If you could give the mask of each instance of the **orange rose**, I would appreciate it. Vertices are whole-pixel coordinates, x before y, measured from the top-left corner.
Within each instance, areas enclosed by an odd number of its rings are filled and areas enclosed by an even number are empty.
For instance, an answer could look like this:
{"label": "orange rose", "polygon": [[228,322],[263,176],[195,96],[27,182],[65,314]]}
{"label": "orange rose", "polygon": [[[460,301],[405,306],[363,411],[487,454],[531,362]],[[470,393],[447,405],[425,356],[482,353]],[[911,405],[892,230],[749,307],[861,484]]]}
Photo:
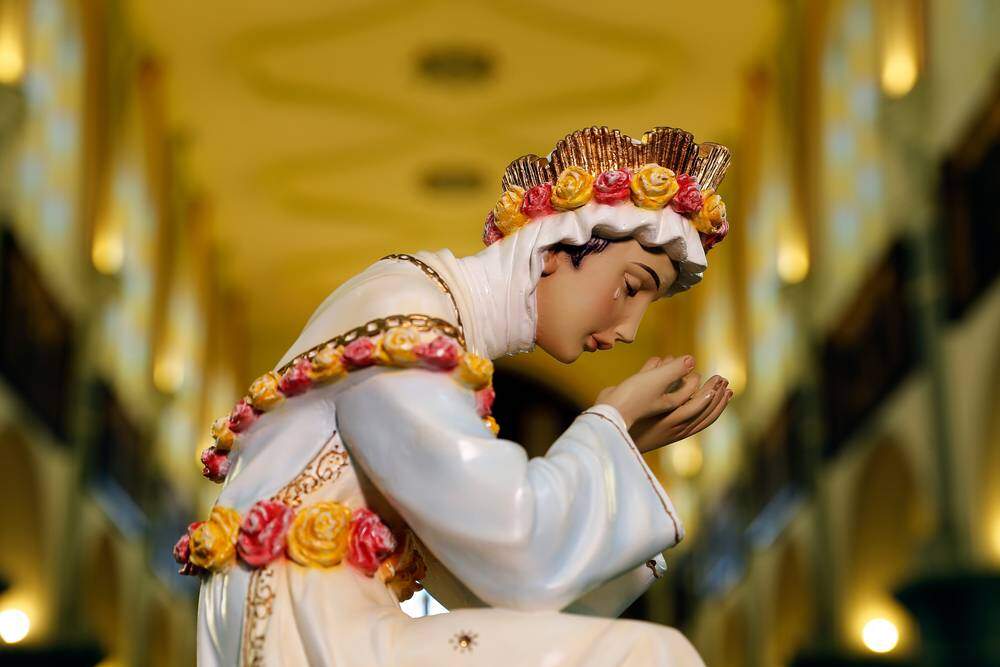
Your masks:
{"label": "orange rose", "polygon": [[593,195],[594,176],[584,169],[577,166],[568,166],[560,173],[552,190],[551,204],[558,210],[569,210],[578,208],[589,202]]}
{"label": "orange rose", "polygon": [[631,182],[632,201],[637,206],[649,209],[659,209],[667,205],[679,189],[675,174],[672,170],[654,163],[649,163],[636,170],[633,174]]}
{"label": "orange rose", "polygon": [[211,434],[214,440],[216,450],[222,452],[226,452],[230,451],[235,440],[235,434],[230,430],[229,423],[229,415],[219,418],[214,421],[211,429]]}
{"label": "orange rose", "polygon": [[717,232],[726,218],[727,213],[725,204],[720,195],[716,194],[714,190],[710,188],[703,192],[703,204],[701,208],[692,218],[692,223],[698,231],[707,234],[713,234]]}
{"label": "orange rose", "polygon": [[214,506],[208,520],[199,524],[192,524],[193,528],[189,533],[190,562],[199,567],[215,572],[222,571],[232,564],[235,558],[235,546],[240,524],[240,516],[233,508]]}
{"label": "orange rose", "polygon": [[493,365],[491,360],[471,353],[465,353],[461,358],[454,372],[459,382],[473,389],[477,390],[481,389],[490,384],[493,372]]}
{"label": "orange rose", "polygon": [[317,351],[316,355],[313,357],[311,367],[309,371],[309,376],[312,381],[319,382],[332,379],[337,379],[348,374],[342,359],[342,346],[337,346],[332,343],[328,343]]}
{"label": "orange rose", "polygon": [[352,513],[348,507],[340,503],[329,501],[317,503],[300,510],[296,515],[287,533],[287,551],[290,558],[301,565],[316,567],[330,567],[340,563],[348,549],[349,527]]}
{"label": "orange rose", "polygon": [[530,220],[521,210],[525,192],[523,188],[516,186],[512,186],[509,190],[503,192],[493,210],[494,223],[504,236],[511,234]]}
{"label": "orange rose", "polygon": [[258,410],[265,411],[280,404],[284,400],[284,396],[279,390],[280,378],[276,372],[271,371],[256,379],[251,385],[249,391],[249,396],[252,406]]}

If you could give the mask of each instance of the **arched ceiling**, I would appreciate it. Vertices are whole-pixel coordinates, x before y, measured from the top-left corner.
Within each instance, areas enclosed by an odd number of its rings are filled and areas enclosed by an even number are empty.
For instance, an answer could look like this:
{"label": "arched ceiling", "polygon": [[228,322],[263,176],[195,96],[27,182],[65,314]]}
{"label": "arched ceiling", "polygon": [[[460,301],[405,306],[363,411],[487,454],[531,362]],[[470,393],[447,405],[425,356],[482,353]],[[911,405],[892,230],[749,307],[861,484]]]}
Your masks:
{"label": "arched ceiling", "polygon": [[510,160],[527,152],[546,153],[567,131],[603,123],[635,135],[654,125],[682,126],[701,138],[730,144],[739,132],[743,73],[773,44],[779,14],[774,1],[705,0],[698,3],[561,3],[550,0],[497,2],[317,0],[289,3],[237,0],[156,2],[132,0],[129,17],[166,72],[168,122],[184,137],[183,170],[211,201],[213,234],[220,249],[223,279],[247,293],[254,371],[271,366],[295,337],[314,307],[340,282],[388,252],[448,247],[460,255],[478,251],[483,218],[498,196],[501,172]]}

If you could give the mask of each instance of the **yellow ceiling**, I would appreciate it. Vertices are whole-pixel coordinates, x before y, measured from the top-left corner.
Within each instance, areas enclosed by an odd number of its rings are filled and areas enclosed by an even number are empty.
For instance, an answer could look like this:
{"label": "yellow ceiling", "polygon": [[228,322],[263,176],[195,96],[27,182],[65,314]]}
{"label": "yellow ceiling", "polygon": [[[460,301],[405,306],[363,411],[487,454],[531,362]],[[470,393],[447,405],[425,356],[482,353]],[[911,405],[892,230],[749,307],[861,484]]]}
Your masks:
{"label": "yellow ceiling", "polygon": [[[213,235],[220,249],[223,279],[247,294],[252,373],[272,365],[295,337],[314,307],[342,281],[386,253],[448,247],[460,255],[478,251],[483,218],[498,196],[501,171],[511,159],[528,152],[545,153],[568,131],[600,123],[637,135],[655,125],[683,126],[698,137],[730,144],[739,133],[743,75],[774,41],[779,13],[774,0],[625,3],[583,1],[417,2],[215,0],[207,2],[133,0],[129,5],[132,23],[166,70],[169,123],[184,136],[183,170],[211,201]],[[418,68],[422,57],[435,49],[460,49],[484,56],[490,73],[483,80],[459,82],[430,79]],[[479,177],[482,185],[444,193],[425,186],[427,170],[459,168]],[[519,362],[560,375],[567,371],[549,361],[529,359]],[[577,381],[574,391],[585,401],[593,386]],[[642,335],[636,349],[623,354],[642,356]]]}

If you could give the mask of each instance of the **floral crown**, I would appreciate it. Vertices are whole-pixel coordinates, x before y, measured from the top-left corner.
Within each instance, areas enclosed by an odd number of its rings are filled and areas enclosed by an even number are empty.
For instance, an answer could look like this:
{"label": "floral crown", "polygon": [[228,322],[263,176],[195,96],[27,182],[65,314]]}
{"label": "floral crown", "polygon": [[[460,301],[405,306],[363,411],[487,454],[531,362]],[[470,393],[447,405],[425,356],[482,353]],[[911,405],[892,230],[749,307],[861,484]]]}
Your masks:
{"label": "floral crown", "polygon": [[691,133],[676,128],[658,127],[646,132],[639,141],[606,127],[590,127],[571,133],[559,142],[547,158],[531,154],[516,159],[507,167],[502,182],[503,193],[486,220],[482,242],[490,245],[537,218],[579,208],[592,201],[613,206],[630,200],[637,207],[656,210],[669,206],[676,212],[688,218],[698,232],[705,252],[724,239],[729,229],[725,204],[716,192],[730,163],[730,150],[724,146],[708,142],[696,144]]}

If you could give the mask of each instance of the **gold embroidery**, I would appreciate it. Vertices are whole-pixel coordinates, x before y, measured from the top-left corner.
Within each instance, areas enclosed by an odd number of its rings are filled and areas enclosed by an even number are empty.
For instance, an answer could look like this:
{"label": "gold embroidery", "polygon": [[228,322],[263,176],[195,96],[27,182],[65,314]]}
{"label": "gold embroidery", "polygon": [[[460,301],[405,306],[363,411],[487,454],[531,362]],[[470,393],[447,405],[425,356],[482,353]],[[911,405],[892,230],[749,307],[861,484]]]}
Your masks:
{"label": "gold embroidery", "polygon": [[[613,425],[626,442],[629,448],[637,458],[647,478],[656,493],[656,485],[647,467],[643,463],[641,454],[635,446],[630,436],[622,432],[621,428],[615,421],[600,413],[587,410],[581,414],[590,414],[601,418]],[[664,510],[668,515],[673,523],[675,534],[675,542],[679,542],[680,536],[677,521],[675,517],[660,494],[656,494]]]}
{"label": "gold embroidery", "polygon": [[301,504],[303,496],[313,492],[325,483],[336,479],[348,462],[347,454],[338,443],[328,450],[325,446],[292,481],[273,496],[274,500],[280,501],[292,508],[296,508]]}
{"label": "gold embroidery", "polygon": [[[256,666],[262,663],[268,623],[272,612],[276,593],[273,587],[274,565],[254,570],[250,578],[245,606],[242,644],[243,664],[247,666]],[[325,444],[296,477],[275,494],[271,499],[280,501],[293,508],[301,505],[303,498],[327,483],[337,479],[348,464],[348,457],[339,440],[338,432],[334,431]]]}
{"label": "gold embroidery", "polygon": [[464,630],[462,630],[449,640],[449,642],[453,647],[453,649],[461,653],[470,652],[474,649],[479,634]]}
{"label": "gold embroidery", "polygon": [[461,314],[456,299],[450,288],[436,270],[424,262],[410,255],[401,253],[394,253],[381,258],[382,260],[387,259],[397,259],[411,262],[417,266],[429,277],[437,284],[439,288],[449,296],[456,314],[456,319],[458,331],[458,339],[461,346],[465,349],[466,345],[464,333],[464,327],[461,318]]}
{"label": "gold embroidery", "polygon": [[256,667],[262,664],[263,658],[263,652],[268,622],[273,610],[273,605],[276,595],[273,585],[274,570],[272,565],[253,571],[249,583],[246,608],[244,619],[243,646],[243,666],[248,667]]}

